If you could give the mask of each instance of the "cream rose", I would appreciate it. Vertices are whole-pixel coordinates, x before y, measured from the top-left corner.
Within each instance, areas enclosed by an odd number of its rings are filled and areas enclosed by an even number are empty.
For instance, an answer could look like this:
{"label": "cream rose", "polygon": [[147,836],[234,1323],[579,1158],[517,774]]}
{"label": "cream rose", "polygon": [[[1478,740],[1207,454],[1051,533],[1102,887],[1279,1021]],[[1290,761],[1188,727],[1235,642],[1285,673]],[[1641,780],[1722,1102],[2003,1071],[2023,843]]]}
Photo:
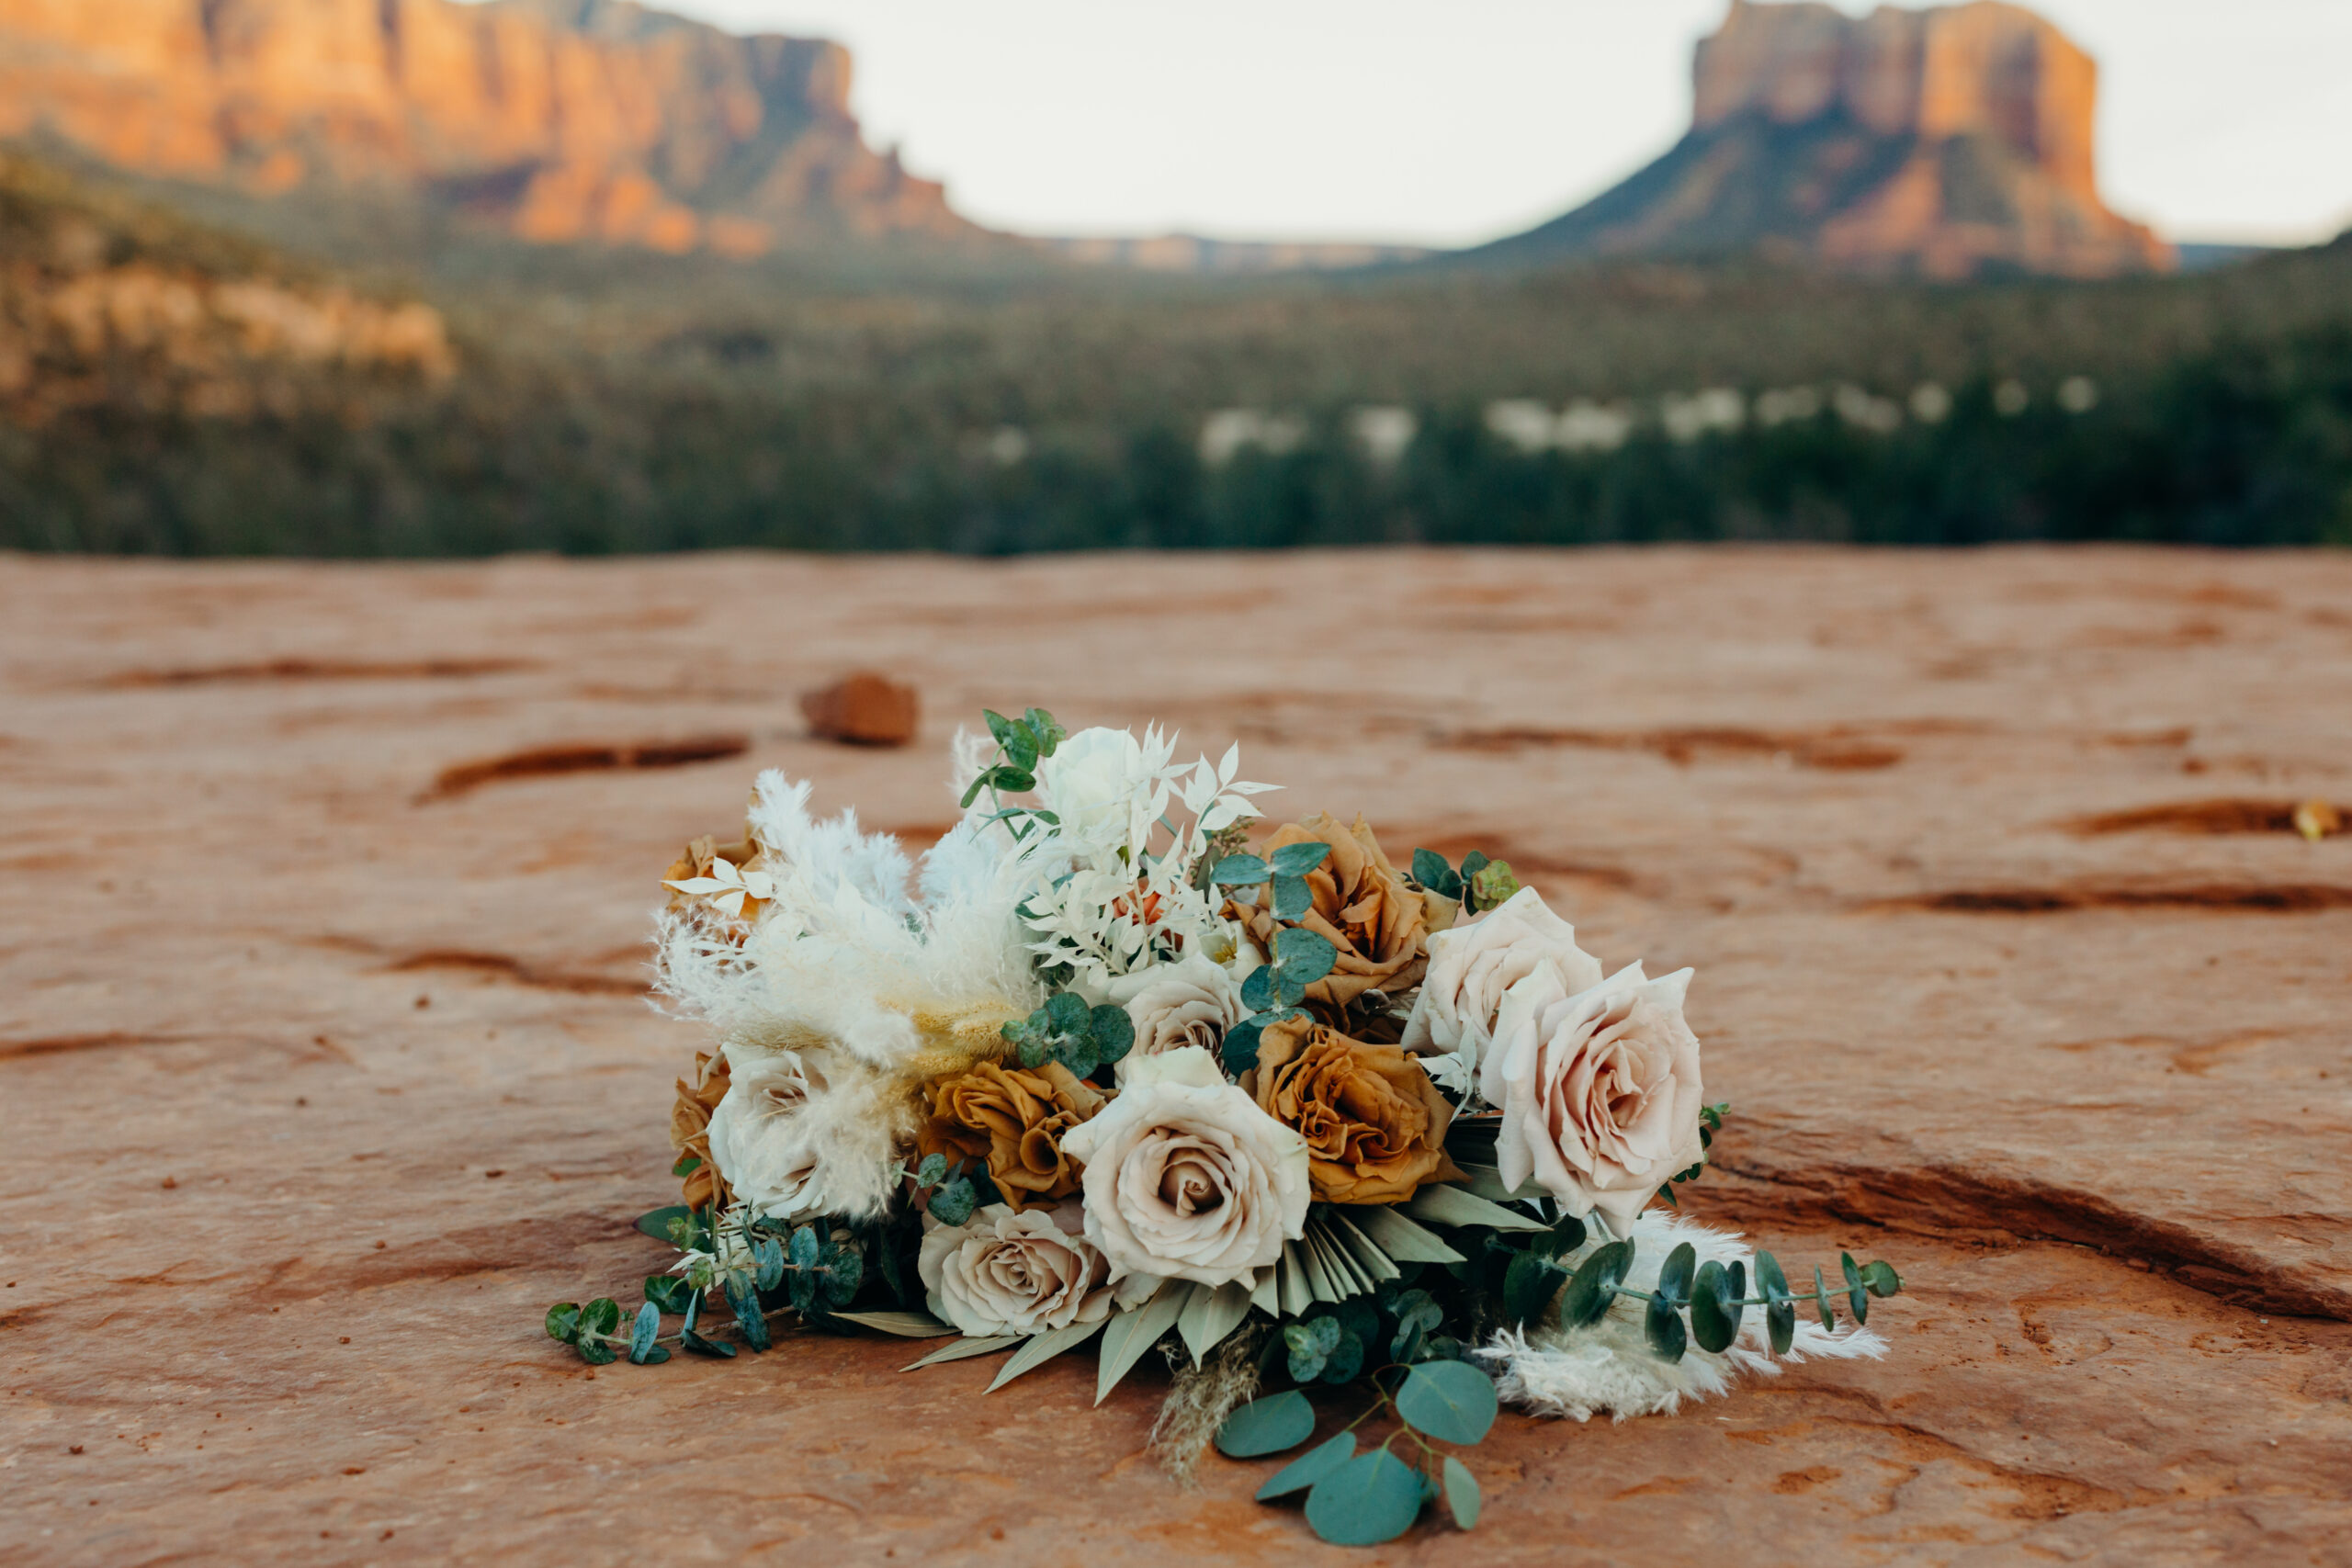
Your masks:
{"label": "cream rose", "polygon": [[1494,1030],[1505,992],[1548,962],[1555,967],[1566,994],[1576,994],[1601,982],[1600,964],[1576,945],[1574,928],[1549,909],[1534,888],[1522,888],[1500,906],[1428,938],[1429,969],[1400,1042],[1407,1051],[1424,1055],[1454,1055],[1459,1065],[1437,1077],[1464,1089]]}
{"label": "cream rose", "polygon": [[1085,1234],[1115,1265],[1136,1273],[1187,1279],[1216,1286],[1246,1278],[1278,1258],[1283,1241],[1301,1237],[1310,1194],[1307,1145],[1298,1132],[1275,1121],[1225,1077],[1205,1049],[1186,1045],[1136,1061],[1118,1096],[1093,1119],[1064,1134],[1063,1150],[1084,1164]]}
{"label": "cream rose", "polygon": [[1041,759],[1036,768],[1037,792],[1046,807],[1056,814],[1064,836],[1082,842],[1119,841],[1128,829],[1136,778],[1146,771],[1141,746],[1130,731],[1097,727],[1064,738],[1051,757]]}
{"label": "cream rose", "polygon": [[1227,1031],[1249,1013],[1240,999],[1238,985],[1226,969],[1204,956],[1189,954],[1178,962],[1157,966],[1140,976],[1142,982],[1124,1002],[1135,1030],[1134,1045],[1116,1069],[1123,1083],[1137,1060],[1195,1045],[1217,1058]]}
{"label": "cream rose", "polygon": [[1675,1174],[1702,1160],[1701,1049],[1682,1013],[1690,969],[1651,981],[1638,963],[1600,983],[1570,995],[1549,961],[1507,992],[1481,1071],[1481,1091],[1502,1111],[1498,1146],[1502,1181],[1513,1190],[1534,1179],[1573,1213],[1600,1213],[1614,1235],[1624,1236],[1653,1194]]}
{"label": "cream rose", "polygon": [[825,1090],[824,1075],[799,1054],[789,1050],[754,1055],[728,1051],[732,1081],[709,1118],[708,1137],[712,1159],[737,1197],[763,1214],[791,1215],[816,1208],[816,1162],[804,1122],[812,1101]]}
{"label": "cream rose", "polygon": [[1104,1319],[1119,1299],[1120,1271],[1085,1235],[1080,1205],[1066,1202],[1055,1208],[1032,1207],[1018,1213],[1002,1204],[983,1207],[963,1226],[935,1226],[922,1237],[917,1264],[933,1314],[969,1336],[1028,1335]]}

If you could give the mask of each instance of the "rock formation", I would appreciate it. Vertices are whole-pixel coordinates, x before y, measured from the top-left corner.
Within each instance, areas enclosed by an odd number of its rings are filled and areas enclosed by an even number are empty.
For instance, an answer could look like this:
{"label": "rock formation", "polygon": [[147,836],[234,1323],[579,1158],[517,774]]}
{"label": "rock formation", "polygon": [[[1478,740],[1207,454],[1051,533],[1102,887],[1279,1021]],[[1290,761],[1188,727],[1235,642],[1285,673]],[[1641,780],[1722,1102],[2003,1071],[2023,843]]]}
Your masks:
{"label": "rock formation", "polygon": [[301,187],[390,189],[487,218],[528,240],[607,242],[749,255],[799,234],[971,233],[935,184],[910,176],[895,157],[866,147],[848,107],[851,57],[833,42],[771,36],[743,38],[617,0],[497,0],[478,6],[444,0],[0,0],[0,136],[54,138],[124,168],[274,193]]}
{"label": "rock formation", "polygon": [[1757,253],[1853,269],[1958,277],[2004,270],[2089,276],[2171,268],[2174,254],[2148,230],[2109,212],[2097,193],[2093,138],[2096,62],[2043,18],[1993,0],[1920,11],[1883,7],[1857,19],[1822,4],[1734,4],[1722,28],[1697,47],[1693,127],[1669,152],[1589,204],[1483,253],[1515,259],[1556,255]]}

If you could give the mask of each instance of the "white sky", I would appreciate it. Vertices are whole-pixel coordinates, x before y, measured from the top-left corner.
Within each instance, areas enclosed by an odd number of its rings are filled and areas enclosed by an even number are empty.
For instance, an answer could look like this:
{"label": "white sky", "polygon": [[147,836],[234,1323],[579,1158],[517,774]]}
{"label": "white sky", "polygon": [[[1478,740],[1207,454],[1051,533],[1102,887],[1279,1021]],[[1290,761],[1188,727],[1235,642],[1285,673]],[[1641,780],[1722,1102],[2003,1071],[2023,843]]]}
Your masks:
{"label": "white sky", "polygon": [[[857,57],[854,105],[876,145],[899,144],[910,168],[946,182],[957,209],[989,225],[1032,232],[1145,234],[1178,230],[1226,237],[1360,238],[1459,244],[1502,235],[1550,217],[1602,190],[1670,144],[1688,120],[1690,45],[1722,19],[1726,0],[652,0],[735,29],[817,34],[846,41]],[[2037,6],[2101,62],[2101,178],[2110,204],[2177,239],[2310,242],[2352,224],[2352,0],[2037,0]]]}

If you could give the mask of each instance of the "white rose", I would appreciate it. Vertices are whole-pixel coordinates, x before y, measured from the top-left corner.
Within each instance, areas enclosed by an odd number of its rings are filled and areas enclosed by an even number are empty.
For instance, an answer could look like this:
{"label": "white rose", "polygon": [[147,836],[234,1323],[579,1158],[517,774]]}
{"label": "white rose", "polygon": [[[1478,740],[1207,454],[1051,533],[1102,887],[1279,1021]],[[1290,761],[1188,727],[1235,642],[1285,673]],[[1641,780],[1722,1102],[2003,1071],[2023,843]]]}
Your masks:
{"label": "white rose", "polygon": [[1682,1008],[1690,969],[1650,981],[1638,963],[1602,982],[1571,995],[1549,962],[1507,993],[1481,1075],[1481,1092],[1502,1110],[1498,1145],[1502,1181],[1514,1190],[1533,1179],[1574,1214],[1600,1212],[1614,1235],[1623,1237],[1658,1187],[1704,1157],[1700,1114],[1703,1102],[1700,1044],[1686,1023]]}
{"label": "white rose", "polygon": [[817,1209],[820,1196],[816,1153],[807,1113],[826,1087],[822,1073],[793,1051],[755,1054],[729,1049],[730,1087],[712,1112],[708,1133],[712,1159],[735,1192],[759,1214],[790,1215]]}
{"label": "white rose", "polygon": [[1064,738],[1052,756],[1041,759],[1037,766],[1038,794],[1046,807],[1057,816],[1064,837],[1080,842],[1123,841],[1136,784],[1146,771],[1142,746],[1129,731],[1098,727]]}
{"label": "white rose", "polygon": [[1203,955],[1190,954],[1174,963],[1159,965],[1125,979],[1137,982],[1121,1000],[1134,1026],[1135,1039],[1129,1055],[1117,1066],[1118,1077],[1125,1083],[1137,1060],[1190,1046],[1201,1047],[1214,1058],[1219,1055],[1226,1032],[1249,1013],[1240,999],[1238,983],[1226,969]]}
{"label": "white rose", "polygon": [[1278,1258],[1283,1241],[1301,1237],[1309,1199],[1307,1145],[1297,1132],[1273,1120],[1224,1075],[1205,1050],[1189,1045],[1136,1061],[1117,1098],[1093,1119],[1064,1134],[1061,1148],[1084,1164],[1085,1233],[1115,1264],[1136,1273],[1182,1278],[1216,1286],[1242,1280]]}
{"label": "white rose", "polygon": [[933,1314],[971,1337],[1034,1334],[1106,1318],[1121,1293],[1114,1286],[1121,1273],[1084,1234],[1080,1205],[1066,1203],[1051,1208],[1033,1206],[1018,1213],[1002,1204],[984,1206],[961,1226],[935,1226],[922,1237],[917,1266]]}
{"label": "white rose", "polygon": [[1459,1061],[1440,1079],[1464,1089],[1493,1034],[1504,993],[1549,961],[1570,995],[1600,983],[1603,975],[1599,962],[1576,945],[1574,928],[1549,909],[1534,888],[1522,888],[1500,906],[1428,937],[1428,970],[1400,1043],[1407,1051],[1427,1055],[1454,1055]]}

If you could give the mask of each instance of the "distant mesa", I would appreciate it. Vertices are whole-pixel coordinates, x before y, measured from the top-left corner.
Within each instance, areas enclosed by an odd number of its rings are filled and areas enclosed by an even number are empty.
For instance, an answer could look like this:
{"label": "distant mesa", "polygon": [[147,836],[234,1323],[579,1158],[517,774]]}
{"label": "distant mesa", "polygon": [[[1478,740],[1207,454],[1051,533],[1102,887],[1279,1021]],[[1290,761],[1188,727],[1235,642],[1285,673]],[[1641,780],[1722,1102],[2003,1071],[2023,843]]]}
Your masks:
{"label": "distant mesa", "polygon": [[948,208],[942,186],[910,175],[893,154],[868,148],[848,107],[851,57],[834,42],[773,36],[741,37],[617,0],[496,0],[478,6],[437,0],[0,0],[0,136],[54,139],[124,169],[274,194],[301,188],[383,190],[472,214],[528,240],[607,243],[751,255],[803,237],[980,234]]}
{"label": "distant mesa", "polygon": [[1723,27],[1696,49],[1694,124],[1668,152],[1593,201],[1535,229],[1467,254],[1478,259],[1526,263],[1578,257],[1751,254],[1846,270],[1959,278],[2007,272],[2095,277],[2175,268],[2176,253],[2147,228],[2109,212],[2097,192],[2094,152],[2095,62],[2044,18],[1995,0],[1916,11],[1885,6],[1858,18],[1824,5],[1734,2]]}

